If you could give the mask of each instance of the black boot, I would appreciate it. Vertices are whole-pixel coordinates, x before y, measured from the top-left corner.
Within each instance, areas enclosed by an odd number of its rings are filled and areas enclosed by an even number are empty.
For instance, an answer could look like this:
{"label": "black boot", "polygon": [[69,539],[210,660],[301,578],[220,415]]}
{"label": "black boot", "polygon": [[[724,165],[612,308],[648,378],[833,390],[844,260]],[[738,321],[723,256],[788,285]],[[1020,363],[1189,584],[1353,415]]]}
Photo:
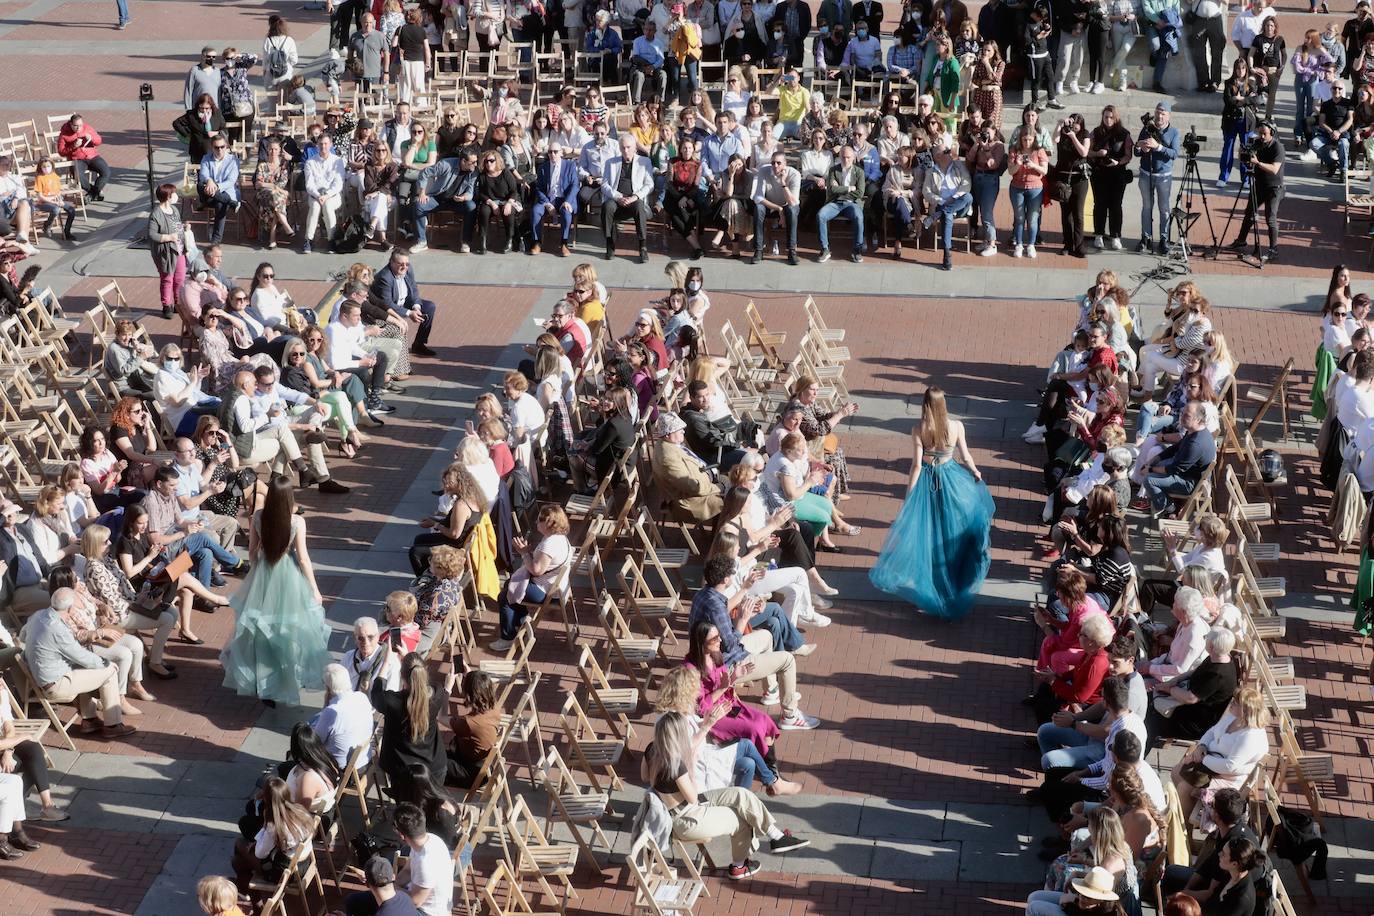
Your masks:
{"label": "black boot", "polygon": [[641,264],[646,264],[648,260],[647,247],[642,241],[639,246],[638,262]]}
{"label": "black boot", "polygon": [[608,239],[606,243],[605,252],[604,256],[606,260],[613,260],[615,256],[615,243],[611,240]]}
{"label": "black boot", "polygon": [[947,271],[952,270],[952,252],[946,249],[943,254],[943,259],[941,269]]}
{"label": "black boot", "polygon": [[0,861],[11,861],[19,859],[23,857],[24,853],[18,849],[10,845],[6,839],[0,837]]}

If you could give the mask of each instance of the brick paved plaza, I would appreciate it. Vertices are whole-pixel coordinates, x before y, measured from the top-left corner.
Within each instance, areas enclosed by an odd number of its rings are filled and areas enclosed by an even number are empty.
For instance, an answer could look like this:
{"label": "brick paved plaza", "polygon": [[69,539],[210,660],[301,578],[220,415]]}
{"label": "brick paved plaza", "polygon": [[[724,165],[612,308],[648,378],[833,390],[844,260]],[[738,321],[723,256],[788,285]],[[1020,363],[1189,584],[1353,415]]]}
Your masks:
{"label": "brick paved plaza", "polygon": [[[1078,311],[1068,296],[1087,287],[1097,266],[1112,265],[1139,295],[1147,325],[1160,316],[1161,290],[1136,274],[1154,262],[1122,252],[1078,263],[1047,247],[1035,264],[959,254],[953,275],[930,270],[939,253],[907,251],[908,264],[871,256],[862,264],[751,267],[714,258],[703,262],[713,306],[707,320],[713,348],[725,321],[742,328],[744,304],[753,299],[771,329],[788,332],[787,358],[806,325],[800,302],[809,291],[854,355],[844,378],[862,409],[842,430],[855,488],[845,514],[865,530],[822,559],[827,579],[841,589],[831,627],[811,635],[820,648],[799,667],[805,710],[824,721],[817,731],[780,738],[778,757],[803,794],[768,802],[786,826],[812,840],[811,848],[787,858],[763,856],[764,871],[741,884],[713,876],[697,912],[706,916],[954,916],[1017,913],[1045,873],[1034,852],[1053,826],[1022,794],[1039,782],[1038,755],[1025,746],[1035,724],[1023,706],[1037,634],[1028,612],[1040,574],[1041,449],[1020,439],[1052,353],[1062,346]],[[320,704],[268,710],[223,688],[218,652],[234,629],[229,610],[196,618],[204,646],[168,645],[180,679],[157,683],[132,739],[105,743],[76,739],[76,754],[47,741],[68,823],[30,828],[44,849],[0,866],[0,914],[134,913],[145,916],[192,915],[197,877],[227,872],[237,819],[258,772],[284,755],[287,730]],[[1279,491],[1277,528],[1288,595],[1276,603],[1288,626],[1274,653],[1292,659],[1309,699],[1294,715],[1305,750],[1334,754],[1336,777],[1321,787],[1332,855],[1329,882],[1315,882],[1318,902],[1296,901],[1305,914],[1374,913],[1374,754],[1368,648],[1352,634],[1347,606],[1358,556],[1335,550],[1325,520],[1330,494],[1316,481],[1315,426],[1304,420],[1320,302],[1333,263],[1365,264],[1367,242],[1343,239],[1334,187],[1304,179],[1290,158],[1294,179],[1280,261],[1260,272],[1232,261],[1193,261],[1196,278],[1217,307],[1216,321],[1240,361],[1240,387],[1268,381],[1288,357],[1296,359],[1291,439],[1267,422],[1260,437],[1285,454],[1290,483]],[[44,240],[38,263],[71,315],[91,308],[96,288],[115,278],[158,342],[176,339],[178,328],[158,315],[157,282],[146,252],[127,245],[144,223],[142,113],[134,100],[140,81],[154,84],[153,124],[159,174],[181,169],[167,125],[180,112],[181,81],[203,43],[259,49],[269,11],[286,16],[307,60],[318,60],[325,20],[292,4],[253,2],[209,4],[131,0],[132,25],[115,33],[112,2],[0,2],[0,121],[81,109],[102,133],[117,183],[93,212],[79,248]],[[353,462],[330,456],[336,478],[355,489],[345,498],[302,492],[335,652],[350,644],[349,623],[409,580],[405,552],[477,395],[515,364],[577,261],[517,256],[466,258],[438,250],[414,256],[421,289],[439,306],[431,359],[419,360],[394,415]],[[958,624],[929,620],[873,590],[866,576],[904,494],[921,392],[935,382],[946,389],[997,504],[991,572],[978,607]],[[326,274],[358,259],[381,265],[382,255],[312,257],[231,242],[225,272],[241,279],[266,259],[298,303],[313,303],[328,287]],[[662,294],[663,251],[655,250],[648,265],[595,261],[612,293],[611,321],[622,328],[637,308]],[[555,712],[578,678],[557,624],[548,621],[534,655],[547,740],[558,728]],[[619,860],[600,875],[580,869],[568,914],[627,914],[631,894]],[[640,793],[637,753],[620,768],[627,785],[603,825],[621,853]],[[1314,18],[1287,0],[1279,6],[1291,49]],[[594,608],[584,600],[582,637],[600,646]],[[636,752],[652,732],[647,703],[637,718]],[[496,636],[490,608],[477,620],[480,645]],[[1127,192],[1127,237],[1135,238],[1134,192]],[[1157,541],[1137,546],[1138,558],[1157,564]],[[476,857],[479,874],[490,869],[494,842]],[[1355,290],[1374,291],[1368,272],[1356,271]],[[1125,103],[1144,109],[1155,97],[1135,92]],[[1058,239],[1058,219],[1050,210],[1045,232]],[[1223,223],[1230,198],[1212,205]]]}

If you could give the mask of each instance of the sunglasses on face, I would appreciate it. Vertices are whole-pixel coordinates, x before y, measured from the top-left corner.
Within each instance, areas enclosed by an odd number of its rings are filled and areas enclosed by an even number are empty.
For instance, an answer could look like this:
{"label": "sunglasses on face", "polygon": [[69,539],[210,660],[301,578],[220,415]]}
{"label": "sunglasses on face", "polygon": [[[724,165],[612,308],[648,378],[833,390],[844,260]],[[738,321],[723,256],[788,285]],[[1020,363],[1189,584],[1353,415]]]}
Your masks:
{"label": "sunglasses on face", "polygon": [[213,146],[213,149],[217,151],[222,151],[228,148],[224,145],[217,145],[219,144]]}

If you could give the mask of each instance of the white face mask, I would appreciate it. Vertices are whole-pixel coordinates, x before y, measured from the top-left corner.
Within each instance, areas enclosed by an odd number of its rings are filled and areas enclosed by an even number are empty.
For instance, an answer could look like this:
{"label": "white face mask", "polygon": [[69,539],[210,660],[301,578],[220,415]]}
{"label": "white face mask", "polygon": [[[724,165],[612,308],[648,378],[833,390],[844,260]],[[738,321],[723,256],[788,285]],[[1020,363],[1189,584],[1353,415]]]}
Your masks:
{"label": "white face mask", "polygon": [[687,292],[695,293],[700,291],[702,284],[699,282],[688,282],[686,285]]}

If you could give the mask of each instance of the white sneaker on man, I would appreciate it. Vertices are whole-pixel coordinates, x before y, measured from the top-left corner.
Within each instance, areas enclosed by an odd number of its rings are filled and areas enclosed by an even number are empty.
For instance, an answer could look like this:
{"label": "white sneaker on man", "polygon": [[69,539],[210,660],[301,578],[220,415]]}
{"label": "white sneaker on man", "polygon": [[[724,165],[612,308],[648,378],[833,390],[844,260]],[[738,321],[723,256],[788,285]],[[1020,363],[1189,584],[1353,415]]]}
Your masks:
{"label": "white sneaker on man", "polygon": [[1013,258],[1021,258],[1023,255],[1023,246],[1019,244],[1014,245],[1012,254]]}
{"label": "white sneaker on man", "polygon": [[813,626],[817,628],[824,628],[829,626],[832,622],[831,618],[812,609],[799,615],[799,621],[809,626]]}
{"label": "white sneaker on man", "polygon": [[428,250],[428,245],[423,242],[417,242],[408,248],[411,253],[422,253]]}
{"label": "white sneaker on man", "polygon": [[1317,153],[1309,148],[1303,151],[1300,156],[1301,161],[1310,163],[1313,162],[1317,162],[1319,158]]}
{"label": "white sneaker on man", "polygon": [[1120,237],[1113,237],[1110,243],[1111,250],[1121,251],[1123,247]]}
{"label": "white sneaker on man", "polygon": [[811,730],[817,728],[821,721],[815,717],[807,716],[798,709],[792,716],[781,719],[778,723],[779,727],[783,730]]}
{"label": "white sneaker on man", "polygon": [[991,257],[996,256],[998,252],[996,246],[988,243],[978,254],[983,257]]}

